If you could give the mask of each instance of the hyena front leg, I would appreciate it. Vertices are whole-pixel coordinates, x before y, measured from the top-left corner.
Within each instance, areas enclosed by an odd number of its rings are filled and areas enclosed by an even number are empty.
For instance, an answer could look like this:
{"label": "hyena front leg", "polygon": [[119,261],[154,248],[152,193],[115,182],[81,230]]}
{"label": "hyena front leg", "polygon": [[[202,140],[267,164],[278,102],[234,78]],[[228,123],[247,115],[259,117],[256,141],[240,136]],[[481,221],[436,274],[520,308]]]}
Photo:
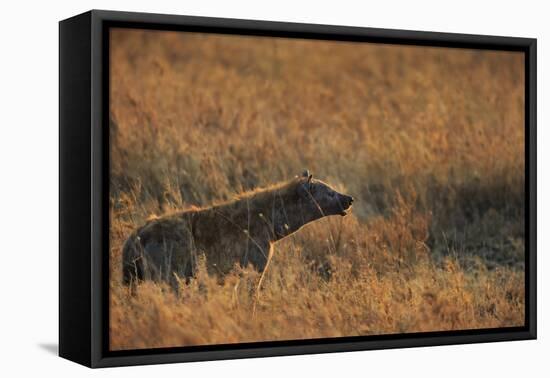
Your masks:
{"label": "hyena front leg", "polygon": [[261,287],[270,262],[272,257],[273,252],[272,248],[271,243],[265,243],[264,245],[256,244],[249,249],[249,261],[257,271],[261,273],[260,277],[256,285],[255,298],[253,306],[253,317],[256,313],[256,305],[259,300]]}
{"label": "hyena front leg", "polygon": [[242,258],[240,263],[243,268],[250,264],[260,273],[264,272],[267,268],[269,264],[271,258],[272,252],[271,243],[268,242],[264,243],[259,243],[255,241],[251,241],[247,247],[245,253]]}

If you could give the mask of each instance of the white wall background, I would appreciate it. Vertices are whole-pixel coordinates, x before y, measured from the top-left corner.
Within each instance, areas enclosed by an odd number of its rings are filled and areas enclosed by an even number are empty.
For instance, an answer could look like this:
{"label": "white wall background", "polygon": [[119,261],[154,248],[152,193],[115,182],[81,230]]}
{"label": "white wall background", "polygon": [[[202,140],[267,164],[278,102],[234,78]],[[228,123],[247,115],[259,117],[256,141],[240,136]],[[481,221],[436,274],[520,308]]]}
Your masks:
{"label": "white wall background", "polygon": [[[347,376],[392,376],[455,377],[478,376],[517,377],[524,375],[543,376],[550,373],[550,329],[546,321],[549,311],[548,293],[550,265],[545,253],[550,244],[550,223],[545,222],[550,210],[550,199],[544,195],[550,190],[550,180],[546,164],[550,162],[550,131],[545,127],[548,119],[550,34],[549,12],[544,1],[422,1],[320,1],[290,0],[252,1],[238,0],[150,1],[138,0],[126,1],[86,0],[66,2],[12,1],[3,3],[0,39],[0,168],[0,375],[5,377],[34,375],[79,376],[145,376],[216,377]],[[539,312],[539,340],[532,341],[331,354],[110,369],[93,371],[57,357],[55,353],[57,345],[58,199],[58,21],[93,8],[225,17],[436,31],[533,37],[538,38],[538,154]]]}

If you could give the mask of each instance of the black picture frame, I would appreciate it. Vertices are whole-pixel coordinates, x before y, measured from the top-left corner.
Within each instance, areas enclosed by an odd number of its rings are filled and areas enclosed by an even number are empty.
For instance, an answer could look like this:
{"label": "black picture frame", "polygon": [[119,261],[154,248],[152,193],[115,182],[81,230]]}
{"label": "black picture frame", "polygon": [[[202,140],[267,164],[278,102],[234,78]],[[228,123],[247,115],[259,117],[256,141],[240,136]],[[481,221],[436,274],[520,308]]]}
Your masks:
{"label": "black picture frame", "polygon": [[[90,367],[100,367],[287,355],[471,343],[536,339],[536,148],[536,39],[335,26],[213,18],[93,10],[60,22],[59,27],[59,213],[59,356]],[[518,51],[525,54],[525,82],[526,236],[526,322],[523,327],[334,338],[330,339],[296,340],[225,345],[215,345],[123,351],[108,351],[108,254],[109,134],[108,57],[109,47],[108,30],[112,27],[189,31],[213,33],[385,43],[393,44]]]}

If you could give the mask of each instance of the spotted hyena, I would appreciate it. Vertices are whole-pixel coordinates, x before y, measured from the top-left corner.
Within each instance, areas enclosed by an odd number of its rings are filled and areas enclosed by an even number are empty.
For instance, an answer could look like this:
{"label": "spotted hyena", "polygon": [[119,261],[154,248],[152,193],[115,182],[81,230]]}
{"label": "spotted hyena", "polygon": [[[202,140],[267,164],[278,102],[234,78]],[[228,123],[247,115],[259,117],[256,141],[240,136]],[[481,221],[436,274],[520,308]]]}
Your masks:
{"label": "spotted hyena", "polygon": [[197,265],[198,256],[204,254],[208,272],[222,275],[229,272],[237,263],[244,267],[250,264],[260,273],[266,269],[273,254],[272,246],[277,241],[295,232],[306,224],[326,216],[337,215],[345,216],[350,209],[354,198],[350,196],[339,193],[323,182],[312,178],[307,170],[302,175],[284,183],[246,193],[231,201],[207,208],[185,211],[165,216],[149,221],[132,233],[123,246],[123,281],[127,284],[141,280],[166,281],[173,285],[177,283],[176,277],[188,278],[193,276]]}

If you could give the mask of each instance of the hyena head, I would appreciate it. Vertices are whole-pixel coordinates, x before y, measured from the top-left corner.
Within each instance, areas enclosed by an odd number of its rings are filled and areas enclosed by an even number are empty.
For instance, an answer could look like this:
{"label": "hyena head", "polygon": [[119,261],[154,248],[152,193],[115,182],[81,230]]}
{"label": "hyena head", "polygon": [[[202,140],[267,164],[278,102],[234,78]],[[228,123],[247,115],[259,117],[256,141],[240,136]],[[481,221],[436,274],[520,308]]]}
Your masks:
{"label": "hyena head", "polygon": [[309,220],[318,219],[325,216],[334,215],[338,215],[345,216],[351,208],[353,201],[353,197],[338,192],[325,183],[319,180],[313,179],[311,174],[306,170],[299,179],[299,183],[297,189],[301,206],[301,210],[308,215]]}

